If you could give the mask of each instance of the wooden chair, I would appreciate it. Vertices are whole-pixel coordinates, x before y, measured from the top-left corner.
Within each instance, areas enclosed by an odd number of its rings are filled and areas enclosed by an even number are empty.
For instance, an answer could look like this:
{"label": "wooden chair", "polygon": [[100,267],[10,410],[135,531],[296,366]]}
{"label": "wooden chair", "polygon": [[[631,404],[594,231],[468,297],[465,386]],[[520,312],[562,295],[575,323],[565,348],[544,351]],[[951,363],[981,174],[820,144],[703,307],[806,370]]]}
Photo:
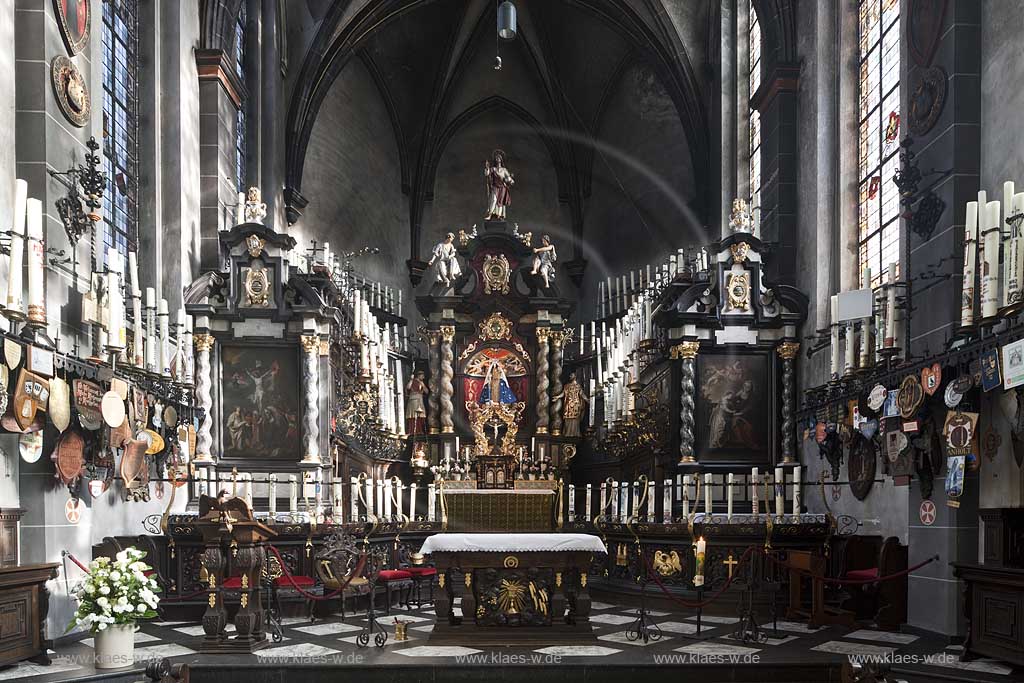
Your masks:
{"label": "wooden chair", "polygon": [[329,536],[325,541],[324,549],[315,557],[315,568],[326,592],[330,593],[344,588],[339,598],[342,618],[346,617],[345,604],[346,598],[354,598],[364,595],[369,595],[372,587],[366,574],[367,562],[356,542],[351,536],[341,534]]}
{"label": "wooden chair", "polygon": [[[425,560],[425,556],[418,552],[410,552],[408,548],[400,548],[400,554],[399,567],[412,575],[413,591],[418,610],[424,603],[434,605],[434,587],[438,570],[431,563]],[[429,590],[429,598],[425,602],[422,598],[422,591],[425,584]],[[411,610],[412,594],[406,604]]]}
{"label": "wooden chair", "polygon": [[[881,630],[893,631],[906,622],[907,608],[907,576],[878,583],[868,583],[848,587],[849,598],[843,605],[854,612],[858,619],[874,621],[877,628]],[[882,543],[874,562],[867,566],[848,568],[843,577],[848,579],[868,580],[897,573],[907,568],[907,547],[900,544],[898,537],[888,537]]]}

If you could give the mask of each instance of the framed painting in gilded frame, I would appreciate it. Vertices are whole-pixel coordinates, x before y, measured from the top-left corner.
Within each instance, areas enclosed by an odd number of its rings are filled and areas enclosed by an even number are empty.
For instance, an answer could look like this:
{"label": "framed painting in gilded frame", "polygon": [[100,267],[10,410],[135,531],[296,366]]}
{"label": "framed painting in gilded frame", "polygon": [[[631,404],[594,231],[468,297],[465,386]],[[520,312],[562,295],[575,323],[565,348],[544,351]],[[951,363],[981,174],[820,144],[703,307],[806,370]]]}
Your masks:
{"label": "framed painting in gilded frame", "polygon": [[63,39],[71,55],[74,56],[82,52],[87,47],[89,40],[92,6],[95,0],[53,0],[55,17]]}
{"label": "framed painting in gilded frame", "polygon": [[770,349],[738,352],[701,349],[696,365],[695,428],[695,456],[703,467],[768,467],[774,463],[777,438],[776,429],[777,395],[775,356]]}
{"label": "framed painting in gilded frame", "polygon": [[226,459],[262,460],[267,459],[296,459],[301,447],[300,387],[302,382],[299,367],[299,353],[297,345],[237,344],[227,342],[221,345],[220,363],[221,377],[221,452]]}

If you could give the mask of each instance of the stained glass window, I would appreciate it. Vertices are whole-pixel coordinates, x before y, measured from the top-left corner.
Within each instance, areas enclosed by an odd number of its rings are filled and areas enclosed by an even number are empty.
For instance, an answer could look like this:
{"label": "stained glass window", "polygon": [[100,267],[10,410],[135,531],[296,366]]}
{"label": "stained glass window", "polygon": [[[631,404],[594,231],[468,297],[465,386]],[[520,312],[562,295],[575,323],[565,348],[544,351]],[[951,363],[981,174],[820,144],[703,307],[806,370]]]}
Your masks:
{"label": "stained glass window", "polygon": [[[753,209],[760,207],[761,174],[760,152],[761,144],[760,115],[758,111],[752,108],[749,112],[749,168],[750,208],[755,217],[759,217],[759,212],[754,213]],[[756,12],[752,4],[748,0],[749,18],[749,31],[748,35],[749,55],[749,72],[748,79],[749,95],[753,96],[760,85],[761,67],[761,30]]]}
{"label": "stained glass window", "polygon": [[[890,264],[896,264],[899,273],[900,246],[898,189],[892,181],[899,164],[900,110],[899,74],[900,70],[899,0],[859,0],[859,114],[858,177],[860,182],[858,219],[859,261],[862,286],[876,286],[882,281]],[[864,282],[864,268],[870,268],[871,282]]]}
{"label": "stained glass window", "polygon": [[[103,222],[96,227],[104,230],[104,245],[116,247],[122,254],[137,249],[139,222],[138,198],[139,136],[139,120],[138,5],[137,0],[120,0],[102,3],[103,149],[104,167],[109,184],[104,195]],[[105,258],[105,254],[95,256],[101,264]]]}
{"label": "stained glass window", "polygon": [[[237,189],[241,192],[245,190],[245,162],[246,152],[245,148],[246,120],[245,103],[239,106],[236,116],[235,147],[235,168]],[[240,82],[245,83],[244,61],[245,57],[245,27],[246,21],[245,2],[243,2],[236,20],[235,29],[235,69]]]}

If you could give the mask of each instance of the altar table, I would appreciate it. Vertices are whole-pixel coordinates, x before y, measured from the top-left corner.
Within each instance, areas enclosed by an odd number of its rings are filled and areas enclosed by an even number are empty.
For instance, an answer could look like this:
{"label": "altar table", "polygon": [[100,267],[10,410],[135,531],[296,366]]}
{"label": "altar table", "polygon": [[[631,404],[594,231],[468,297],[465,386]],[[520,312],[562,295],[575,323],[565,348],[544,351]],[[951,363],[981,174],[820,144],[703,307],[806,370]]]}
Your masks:
{"label": "altar table", "polygon": [[[591,641],[595,639],[589,620],[591,602],[587,585],[587,573],[596,555],[607,553],[603,542],[594,535],[569,533],[481,534],[443,533],[428,537],[421,550],[437,567],[441,594],[435,601],[436,623],[431,635],[431,641],[503,645],[522,643]],[[455,572],[462,574],[461,615],[456,614],[453,605]]]}

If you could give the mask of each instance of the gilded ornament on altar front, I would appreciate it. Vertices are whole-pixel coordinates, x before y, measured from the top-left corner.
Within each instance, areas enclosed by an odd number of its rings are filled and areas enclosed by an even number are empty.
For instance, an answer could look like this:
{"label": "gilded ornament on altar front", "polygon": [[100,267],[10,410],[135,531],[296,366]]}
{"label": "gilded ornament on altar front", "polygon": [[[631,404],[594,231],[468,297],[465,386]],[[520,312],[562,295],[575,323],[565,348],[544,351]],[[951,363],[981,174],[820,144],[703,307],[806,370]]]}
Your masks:
{"label": "gilded ornament on altar front", "polygon": [[513,555],[505,556],[503,563],[505,568],[517,568],[519,565],[519,558]]}
{"label": "gilded ornament on altar front", "polygon": [[750,304],[750,286],[749,273],[745,272],[730,272],[727,276],[726,290],[728,295],[727,304],[727,310],[736,310],[745,311],[749,310]]}
{"label": "gilded ornament on altar front", "polygon": [[512,331],[512,322],[505,318],[501,313],[495,312],[487,318],[479,323],[480,337],[485,340],[506,340],[510,339]]}
{"label": "gilded ornament on altar front", "polygon": [[660,576],[666,577],[682,573],[681,559],[677,551],[674,550],[668,553],[658,549],[654,554],[653,559],[653,565],[655,570]]}
{"label": "gilded ornament on altar front", "polygon": [[482,267],[482,272],[484,283],[484,294],[498,293],[507,295],[510,291],[510,284],[511,268],[508,260],[504,254],[487,254],[484,259]]}

